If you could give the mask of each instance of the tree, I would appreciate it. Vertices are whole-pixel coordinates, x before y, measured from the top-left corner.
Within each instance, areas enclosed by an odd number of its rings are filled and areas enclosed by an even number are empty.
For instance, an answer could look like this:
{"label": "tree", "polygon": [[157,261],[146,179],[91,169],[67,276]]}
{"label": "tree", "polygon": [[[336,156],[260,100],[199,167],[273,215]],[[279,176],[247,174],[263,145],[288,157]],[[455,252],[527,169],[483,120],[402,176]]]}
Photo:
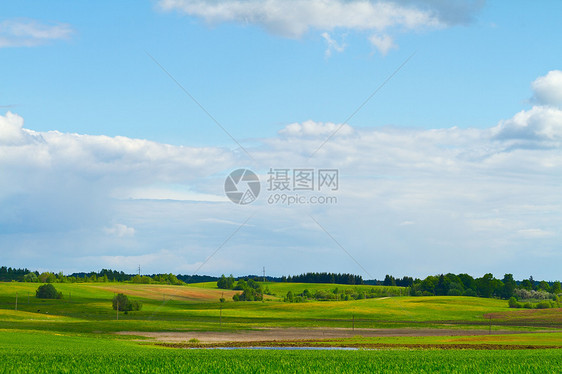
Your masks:
{"label": "tree", "polygon": [[130,311],[139,311],[142,307],[142,303],[135,300],[130,301],[126,295],[120,293],[114,296],[112,303],[113,309],[114,310],[124,311],[126,313]]}
{"label": "tree", "polygon": [[420,287],[423,292],[424,295],[434,295],[435,293],[435,288],[438,281],[437,277],[433,276],[428,276],[428,277],[424,279],[421,283]]}
{"label": "tree", "polygon": [[288,302],[293,302],[294,300],[293,294],[292,291],[288,291],[286,298]]}
{"label": "tree", "polygon": [[550,292],[551,290],[551,288],[549,284],[545,281],[541,281],[538,285],[538,290],[543,290],[547,292]]}
{"label": "tree", "polygon": [[505,274],[503,280],[502,279],[503,285],[503,287],[501,293],[503,298],[506,299],[510,299],[513,295],[513,293],[516,287],[516,283],[514,279],[512,274]]}
{"label": "tree", "polygon": [[45,284],[38,287],[36,291],[36,296],[37,298],[50,299],[62,299],[63,295],[62,292],[57,292],[57,291],[53,285],[49,283],[50,284]]}
{"label": "tree", "polygon": [[227,289],[232,289],[234,286],[234,278],[231,273],[230,276],[228,278],[224,276],[224,273],[217,282],[217,286],[218,288]]}
{"label": "tree", "polygon": [[562,287],[560,282],[559,281],[555,281],[557,282],[554,282],[552,288],[551,287],[551,292],[556,295],[562,293]]}
{"label": "tree", "polygon": [[458,277],[463,285],[465,290],[469,289],[474,290],[477,288],[475,279],[471,276],[465,273],[462,273],[458,275]]}
{"label": "tree", "polygon": [[24,281],[27,282],[38,282],[38,278],[36,274],[33,272],[27,273],[29,274],[24,275]]}
{"label": "tree", "polygon": [[493,293],[494,289],[494,284],[493,280],[494,280],[493,274],[489,273],[486,273],[482,278],[478,278],[476,281],[477,285],[477,292],[479,296],[487,298],[491,297]]}
{"label": "tree", "polygon": [[435,295],[439,296],[443,296],[448,294],[449,287],[448,281],[443,274],[441,274],[438,279],[437,284],[435,288]]}
{"label": "tree", "polygon": [[526,279],[522,281],[520,285],[520,288],[528,290],[532,290],[533,288],[533,286],[530,280],[528,279]]}
{"label": "tree", "polygon": [[236,290],[243,290],[248,287],[248,286],[247,282],[243,279],[239,279],[237,283],[236,287],[233,288]]}
{"label": "tree", "polygon": [[43,272],[37,277],[39,278],[39,282],[44,283],[54,283],[56,282],[56,278],[55,274],[48,272]]}
{"label": "tree", "polygon": [[396,281],[394,277],[389,275],[386,275],[384,280],[383,283],[384,286],[396,286]]}

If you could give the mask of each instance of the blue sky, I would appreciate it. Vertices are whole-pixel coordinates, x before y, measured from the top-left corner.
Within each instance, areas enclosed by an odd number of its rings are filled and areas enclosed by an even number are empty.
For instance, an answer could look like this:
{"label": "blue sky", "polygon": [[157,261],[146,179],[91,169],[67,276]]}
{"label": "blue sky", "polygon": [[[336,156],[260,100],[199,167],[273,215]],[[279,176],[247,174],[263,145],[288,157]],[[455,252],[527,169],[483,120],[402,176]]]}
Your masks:
{"label": "blue sky", "polygon": [[[422,276],[449,271],[475,274],[512,272],[518,277],[561,279],[556,262],[560,261],[561,181],[562,98],[559,2],[409,1],[222,1],[164,0],[83,3],[27,1],[3,3],[0,7],[0,145],[0,211],[1,264],[68,272],[96,270],[106,267],[133,272],[140,263],[148,272],[256,274],[264,265],[275,275],[312,271],[350,272],[381,279],[385,274]],[[222,190],[225,176],[237,167],[253,168],[265,184],[269,168],[338,168],[341,180],[337,205],[272,207],[262,198],[250,206],[236,206],[226,199]],[[225,132],[148,56],[153,56],[252,156],[251,160]],[[412,57],[345,125],[344,121],[408,58]],[[345,126],[312,159],[308,156],[341,125]]]}

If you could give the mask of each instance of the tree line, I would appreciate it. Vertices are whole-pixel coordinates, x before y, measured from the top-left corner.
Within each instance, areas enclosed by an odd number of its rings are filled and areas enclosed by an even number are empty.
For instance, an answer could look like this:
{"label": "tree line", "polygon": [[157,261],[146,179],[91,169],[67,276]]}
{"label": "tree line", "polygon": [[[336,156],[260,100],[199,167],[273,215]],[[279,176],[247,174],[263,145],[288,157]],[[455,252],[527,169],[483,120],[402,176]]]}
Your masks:
{"label": "tree line", "polygon": [[512,274],[505,274],[502,279],[497,279],[490,272],[481,277],[475,278],[465,273],[457,274],[448,273],[434,276],[429,276],[424,279],[405,277],[398,279],[391,276],[387,275],[380,285],[409,287],[411,296],[477,296],[487,298],[499,298],[508,299],[513,296],[517,296],[517,290],[538,291],[556,295],[562,293],[561,283],[558,281],[553,282],[539,281],[535,281],[532,276],[528,279],[520,281],[516,281]]}
{"label": "tree line", "polygon": [[282,282],[305,283],[326,283],[335,284],[356,285],[360,285],[364,284],[362,276],[352,274],[344,273],[336,273],[320,272],[322,273],[314,272],[309,272],[304,274],[291,276],[283,276],[281,279]]}

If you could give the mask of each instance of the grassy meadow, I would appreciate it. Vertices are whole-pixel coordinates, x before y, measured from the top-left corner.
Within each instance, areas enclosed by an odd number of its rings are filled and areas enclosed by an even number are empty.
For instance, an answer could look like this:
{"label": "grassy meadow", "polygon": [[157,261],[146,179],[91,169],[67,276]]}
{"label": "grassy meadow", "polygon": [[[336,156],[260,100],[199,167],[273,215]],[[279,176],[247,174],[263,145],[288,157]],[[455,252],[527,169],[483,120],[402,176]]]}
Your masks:
{"label": "grassy meadow", "polygon": [[[357,328],[396,327],[435,327],[452,324],[470,326],[487,325],[487,314],[510,317],[511,311],[504,300],[464,297],[388,297],[348,301],[313,301],[301,303],[285,303],[278,297],[273,296],[262,302],[234,302],[231,297],[236,291],[218,289],[210,284],[190,286],[147,285],[120,283],[63,283],[54,285],[65,297],[61,300],[42,300],[34,298],[37,283],[0,283],[0,314],[4,322],[14,327],[23,325],[41,330],[65,329],[71,331],[119,331],[124,329],[144,331],[178,331],[190,329],[233,329],[263,327],[350,327],[353,319]],[[143,303],[142,311],[126,314],[120,313],[118,322],[111,306],[111,298],[117,293],[123,293]],[[306,286],[308,290],[342,288],[342,285],[284,283],[268,285],[271,291],[282,294],[289,290],[301,293]],[[16,291],[18,295],[18,313],[12,313],[15,307]],[[224,296],[226,302],[220,304],[219,299]],[[222,313],[222,326],[219,326],[219,318]]]}
{"label": "grassy meadow", "polygon": [[[557,309],[541,310],[510,310],[505,300],[465,297],[389,297],[344,301],[313,301],[301,303],[285,303],[281,297],[289,291],[300,293],[306,288],[310,290],[332,290],[337,287],[374,287],[292,283],[266,284],[274,295],[261,302],[233,302],[232,297],[237,291],[216,289],[216,284],[206,283],[184,286],[119,283],[58,283],[53,285],[65,296],[59,300],[43,300],[34,298],[38,283],[0,283],[0,370],[4,372],[48,371],[129,372],[238,372],[242,371],[263,372],[389,372],[422,371],[495,372],[508,368],[504,372],[549,372],[549,363],[562,362],[562,349],[508,350],[509,346],[562,347],[562,332],[542,332],[562,327],[561,311]],[[206,350],[164,348],[147,339],[112,334],[119,331],[159,332],[172,331],[234,331],[267,327],[392,328],[487,328],[491,317],[493,321],[492,329],[522,330],[521,333],[477,336],[435,336],[363,337],[358,333],[342,339],[327,339],[307,344],[323,347],[340,347],[377,348],[376,350],[336,351]],[[117,292],[144,303],[141,311],[119,314],[119,321],[110,301]],[[454,349],[407,349],[408,345],[442,348],[449,346]],[[507,350],[480,350],[483,344],[500,346]],[[455,348],[468,345],[479,345],[477,350],[460,350]]]}

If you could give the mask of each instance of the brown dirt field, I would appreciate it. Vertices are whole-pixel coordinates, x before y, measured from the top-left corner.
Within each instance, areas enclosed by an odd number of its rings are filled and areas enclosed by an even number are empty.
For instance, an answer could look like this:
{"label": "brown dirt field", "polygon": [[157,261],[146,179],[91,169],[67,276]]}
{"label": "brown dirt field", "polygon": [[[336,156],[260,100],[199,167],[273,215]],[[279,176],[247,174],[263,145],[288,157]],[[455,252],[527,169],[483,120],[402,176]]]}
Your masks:
{"label": "brown dirt field", "polygon": [[231,299],[234,294],[239,293],[239,291],[223,290],[206,289],[186,288],[174,286],[159,286],[138,288],[132,287],[117,287],[111,286],[109,287],[98,287],[101,289],[112,292],[117,293],[125,292],[129,295],[151,299],[161,300],[165,297],[167,300],[174,299],[180,299],[194,301],[205,301],[214,300],[218,301],[223,296],[228,299]]}
{"label": "brown dirt field", "polygon": [[204,344],[196,343],[157,343],[156,345],[172,348],[188,349],[201,348],[245,348],[268,347],[282,348],[287,347],[336,347],[347,348],[370,349],[395,349],[399,348],[416,349],[432,349],[436,350],[451,349],[492,350],[555,349],[562,349],[562,346],[521,345],[478,344],[407,344],[399,343],[395,344],[385,343],[349,343],[322,345],[315,341],[255,341],[253,342],[219,343]]}
{"label": "brown dirt field", "polygon": [[554,309],[517,309],[504,312],[492,313],[484,314],[484,318],[486,319],[491,317],[496,325],[523,325],[532,326],[555,327],[560,327],[562,324],[562,309],[556,308]]}
{"label": "brown dirt field", "polygon": [[[409,329],[405,328],[385,329],[368,329],[320,328],[316,329],[288,328],[272,328],[266,329],[243,331],[204,331],[182,332],[141,332],[129,331],[116,333],[122,335],[142,336],[153,339],[158,342],[173,343],[184,343],[192,339],[196,339],[203,344],[229,343],[237,344],[247,342],[255,343],[260,342],[297,342],[316,341],[326,339],[348,338],[359,335],[365,337],[404,337],[427,336],[470,336],[489,335],[489,330],[434,329]],[[519,331],[492,331],[493,334],[523,333]]]}

